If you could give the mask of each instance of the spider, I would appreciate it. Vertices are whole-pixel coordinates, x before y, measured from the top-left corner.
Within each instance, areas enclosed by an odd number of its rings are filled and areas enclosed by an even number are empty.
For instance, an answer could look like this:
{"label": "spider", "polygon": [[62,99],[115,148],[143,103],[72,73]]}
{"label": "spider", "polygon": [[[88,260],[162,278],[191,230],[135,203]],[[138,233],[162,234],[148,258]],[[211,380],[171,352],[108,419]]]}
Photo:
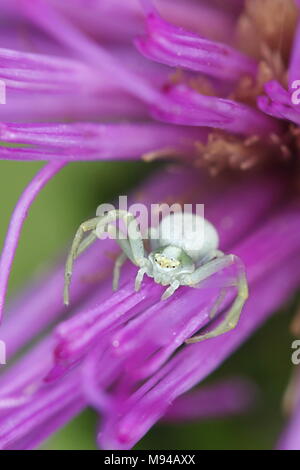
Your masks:
{"label": "spider", "polygon": [[[66,263],[65,274],[64,299],[65,306],[69,304],[69,288],[75,259],[105,232],[116,234],[116,241],[120,246],[122,251],[115,262],[113,277],[113,290],[117,290],[122,266],[127,258],[139,268],[135,280],[135,290],[138,291],[141,287],[145,273],[156,282],[167,287],[160,300],[168,299],[180,286],[201,287],[201,284],[211,276],[229,266],[233,266],[237,269],[235,276],[227,277],[221,287],[220,293],[210,312],[210,318],[214,317],[223,301],[229,287],[237,287],[237,294],[224,319],[210,332],[187,339],[186,343],[193,343],[217,336],[236,327],[244,304],[248,296],[248,288],[244,266],[239,257],[231,254],[227,255],[218,249],[219,243],[219,237],[216,229],[211,223],[199,215],[188,213],[173,213],[162,218],[158,228],[150,228],[149,235],[152,252],[145,254],[143,239],[136,219],[131,213],[124,210],[112,210],[103,215],[90,219],[82,223],[77,231]],[[121,230],[114,224],[120,218],[131,230],[125,236],[120,237]],[[198,223],[203,229],[203,237],[198,233],[194,231],[192,236],[187,236]],[[84,238],[85,232],[92,232]]]}

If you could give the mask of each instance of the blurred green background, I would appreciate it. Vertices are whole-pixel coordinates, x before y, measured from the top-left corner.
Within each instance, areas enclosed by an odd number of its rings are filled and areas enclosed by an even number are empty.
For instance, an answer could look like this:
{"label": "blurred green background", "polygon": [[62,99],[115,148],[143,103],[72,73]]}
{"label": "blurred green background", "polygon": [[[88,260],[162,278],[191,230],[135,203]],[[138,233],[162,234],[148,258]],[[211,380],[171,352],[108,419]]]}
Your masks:
{"label": "blurred green background", "polygon": [[[290,358],[292,338],[289,334],[289,326],[294,310],[294,302],[292,301],[280,311],[217,371],[209,380],[236,375],[244,376],[253,379],[260,389],[260,397],[256,407],[250,413],[238,417],[173,425],[157,424],[137,446],[138,449],[267,449],[273,448],[284,422],[281,406],[281,399],[292,369]],[[36,272],[56,258],[57,254],[68,244],[80,222],[93,214],[98,204],[112,200],[116,195],[123,194],[142,180],[154,169],[155,165],[135,162],[129,163],[88,162],[70,164],[46,186],[33,205],[24,228],[14,264],[9,291],[10,296]],[[0,161],[0,244],[2,245],[11,213],[20,193],[43,164],[28,162],[6,162]],[[94,449],[97,418],[93,410],[87,410],[54,436],[43,446],[47,449]]]}

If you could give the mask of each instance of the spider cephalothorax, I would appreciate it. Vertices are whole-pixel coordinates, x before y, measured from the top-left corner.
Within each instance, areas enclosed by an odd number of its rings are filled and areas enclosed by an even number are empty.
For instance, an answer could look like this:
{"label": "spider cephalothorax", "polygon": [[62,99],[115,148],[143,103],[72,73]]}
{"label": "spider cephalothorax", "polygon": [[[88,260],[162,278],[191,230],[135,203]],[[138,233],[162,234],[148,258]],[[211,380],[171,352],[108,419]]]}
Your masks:
{"label": "spider cephalothorax", "polygon": [[[224,279],[224,285],[214,307],[212,309],[212,316],[217,311],[217,307],[224,296],[224,290],[232,286],[237,287],[237,296],[223,321],[212,331],[203,335],[191,338],[188,342],[194,342],[213,337],[228,331],[236,326],[244,303],[248,295],[248,291],[244,268],[239,258],[234,255],[226,255],[218,249],[219,242],[218,233],[212,224],[199,215],[180,213],[174,213],[163,218],[159,226],[150,230],[149,235],[151,251],[146,254],[142,236],[137,221],[131,213],[123,210],[111,210],[106,215],[93,218],[81,224],[75,236],[69,256],[66,264],[64,298],[65,305],[69,305],[69,287],[71,279],[74,259],[105,232],[116,232],[116,241],[123,250],[115,262],[113,282],[113,290],[118,288],[121,267],[128,257],[139,269],[135,280],[135,290],[140,290],[144,275],[153,278],[155,282],[164,286],[168,286],[162,296],[162,300],[168,299],[181,286],[195,287],[214,274],[231,265],[236,266],[236,275],[234,280],[230,277]],[[125,237],[120,235],[120,229],[112,224],[121,218],[130,229]],[[83,240],[86,231],[92,232]]]}

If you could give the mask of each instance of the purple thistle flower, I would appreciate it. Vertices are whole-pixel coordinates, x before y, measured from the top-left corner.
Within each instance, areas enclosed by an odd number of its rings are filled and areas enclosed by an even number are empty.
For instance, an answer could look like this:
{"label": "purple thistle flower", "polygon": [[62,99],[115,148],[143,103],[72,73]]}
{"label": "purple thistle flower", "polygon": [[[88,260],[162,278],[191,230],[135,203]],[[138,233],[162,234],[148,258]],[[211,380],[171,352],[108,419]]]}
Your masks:
{"label": "purple thistle flower", "polygon": [[[284,40],[292,32],[291,45],[280,50],[274,40],[283,23],[264,28],[261,21],[271,2],[264,0],[262,10],[256,2],[228,2],[230,8],[219,8],[216,2],[199,3],[162,1],[156,8],[150,0],[121,2],[91,0],[88,10],[83,0],[16,0],[3,3],[3,18],[7,20],[0,51],[0,77],[7,86],[8,102],[1,109],[0,140],[6,144],[0,147],[0,159],[48,161],[23,192],[13,213],[0,260],[0,314],[3,310],[9,276],[23,223],[33,201],[48,181],[69,162],[80,160],[154,159],[160,157],[175,157],[180,164],[167,166],[130,196],[132,202],[155,203],[205,203],[205,217],[218,229],[221,250],[238,255],[245,264],[251,294],[235,330],[198,344],[184,343],[200,330],[210,331],[234,297],[233,288],[221,304],[218,317],[212,322],[209,314],[227,275],[234,275],[230,267],[214,275],[198,289],[182,287],[167,301],[161,302],[162,287],[147,277],[139,293],[134,291],[135,267],[129,264],[124,268],[119,291],[111,292],[111,273],[118,250],[114,240],[98,241],[76,261],[71,293],[72,302],[67,312],[62,304],[63,264],[30,285],[9,307],[1,328],[0,338],[6,342],[8,358],[12,358],[38,336],[40,340],[0,374],[0,449],[33,449],[87,406],[93,406],[102,417],[97,439],[99,446],[106,449],[131,449],[159,419],[180,420],[221,416],[246,411],[255,395],[252,385],[239,379],[229,380],[188,392],[216,369],[296,291],[300,278],[299,196],[296,190],[299,146],[299,108],[291,101],[291,85],[297,79],[300,45],[299,27],[294,24],[298,6],[291,0],[285,0],[287,22]],[[297,398],[290,424],[279,444],[278,448],[299,448],[299,402]],[[27,25],[29,38],[38,51],[28,51],[18,44],[16,29],[19,23]],[[238,50],[256,30],[252,50]],[[224,173],[214,178],[197,168],[206,166],[215,174],[225,169]],[[283,0],[272,0],[274,11],[283,7]],[[232,167],[242,171],[256,166],[256,172],[229,172]],[[240,43],[231,33],[235,28],[240,35]],[[298,382],[294,396],[300,395]]]}

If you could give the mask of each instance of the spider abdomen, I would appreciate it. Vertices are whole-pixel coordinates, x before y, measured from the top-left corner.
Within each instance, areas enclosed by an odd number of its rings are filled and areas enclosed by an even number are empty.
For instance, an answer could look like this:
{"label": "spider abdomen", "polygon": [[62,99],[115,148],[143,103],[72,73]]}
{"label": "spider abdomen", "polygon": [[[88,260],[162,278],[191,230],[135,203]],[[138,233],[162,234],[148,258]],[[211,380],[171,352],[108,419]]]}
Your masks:
{"label": "spider abdomen", "polygon": [[211,223],[202,217],[202,216],[184,212],[185,213],[175,213],[165,216],[162,220],[157,230],[157,235],[159,239],[159,244],[161,247],[171,245],[182,249],[194,262],[204,257],[209,252],[218,248],[219,244],[219,239],[217,231]]}

